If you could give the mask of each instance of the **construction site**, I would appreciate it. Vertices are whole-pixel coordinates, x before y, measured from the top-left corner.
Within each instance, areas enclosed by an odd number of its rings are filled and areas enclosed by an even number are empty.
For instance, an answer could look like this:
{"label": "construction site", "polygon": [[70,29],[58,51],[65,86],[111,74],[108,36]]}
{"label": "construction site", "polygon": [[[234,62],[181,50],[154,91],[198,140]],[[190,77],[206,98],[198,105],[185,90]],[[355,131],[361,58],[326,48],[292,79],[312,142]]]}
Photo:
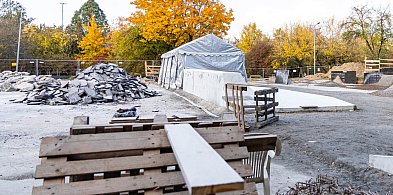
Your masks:
{"label": "construction site", "polygon": [[0,195],[91,195],[95,194],[126,195],[377,195],[393,194],[393,14],[391,3],[383,1],[312,1],[289,1],[173,0],[169,1],[155,0],[70,0],[58,1],[0,0]]}
{"label": "construction site", "polygon": [[247,75],[241,51],[213,35],[207,35],[162,55],[161,65],[146,65],[145,77],[133,77],[117,65],[109,63],[95,64],[81,71],[72,79],[56,79],[49,75],[38,75],[21,72],[3,71],[0,75],[1,130],[0,183],[1,194],[215,194],[390,194],[393,189],[393,150],[390,143],[393,138],[391,122],[393,115],[393,60],[366,60],[362,63],[350,63],[335,67],[325,74],[321,73],[301,78],[291,78],[288,70],[276,70],[274,74],[264,78],[260,75]]}

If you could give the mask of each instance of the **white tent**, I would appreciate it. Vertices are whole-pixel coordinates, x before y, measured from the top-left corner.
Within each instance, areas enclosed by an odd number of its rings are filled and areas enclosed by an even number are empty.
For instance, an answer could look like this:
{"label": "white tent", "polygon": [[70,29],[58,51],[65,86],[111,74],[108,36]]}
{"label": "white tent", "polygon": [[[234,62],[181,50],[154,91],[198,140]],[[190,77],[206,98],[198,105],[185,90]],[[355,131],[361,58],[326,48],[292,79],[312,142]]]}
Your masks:
{"label": "white tent", "polygon": [[239,49],[229,44],[223,40],[212,34],[210,34],[185,44],[166,53],[161,56],[161,65],[158,83],[169,88],[183,88],[183,69],[201,69],[230,72],[239,72],[244,78],[246,80],[245,60],[244,53]]}

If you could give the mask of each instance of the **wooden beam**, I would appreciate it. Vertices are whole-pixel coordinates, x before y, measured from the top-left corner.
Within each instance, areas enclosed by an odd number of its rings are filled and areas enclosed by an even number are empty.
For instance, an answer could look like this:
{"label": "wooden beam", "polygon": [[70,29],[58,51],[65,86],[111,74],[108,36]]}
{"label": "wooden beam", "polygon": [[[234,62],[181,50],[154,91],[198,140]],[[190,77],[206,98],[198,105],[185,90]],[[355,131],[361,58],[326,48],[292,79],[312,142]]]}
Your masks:
{"label": "wooden beam", "polygon": [[189,190],[190,194],[214,194],[220,192],[240,190],[244,190],[244,181],[228,164],[189,124],[179,124],[177,125],[165,125],[165,129],[176,158],[181,170],[186,183]]}

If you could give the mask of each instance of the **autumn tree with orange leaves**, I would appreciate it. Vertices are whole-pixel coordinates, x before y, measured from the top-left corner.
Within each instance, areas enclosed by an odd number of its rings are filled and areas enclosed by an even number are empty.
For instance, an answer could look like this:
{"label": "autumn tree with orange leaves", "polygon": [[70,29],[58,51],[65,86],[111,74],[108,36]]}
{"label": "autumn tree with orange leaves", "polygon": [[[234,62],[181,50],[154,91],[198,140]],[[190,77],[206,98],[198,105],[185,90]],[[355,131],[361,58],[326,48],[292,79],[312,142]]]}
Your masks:
{"label": "autumn tree with orange leaves", "polygon": [[141,33],[144,38],[149,41],[163,41],[173,47],[175,47],[210,33],[214,34],[221,37],[225,35],[229,29],[231,23],[234,19],[232,10],[227,11],[224,5],[218,1],[214,0],[171,0],[167,1],[157,0],[135,0],[130,3],[136,6],[137,11],[131,15],[128,19],[134,25],[141,29]]}
{"label": "autumn tree with orange leaves", "polygon": [[84,26],[87,32],[86,36],[82,38],[82,39],[79,43],[79,47],[81,50],[81,54],[77,55],[80,60],[97,60],[106,59],[109,54],[109,48],[106,47],[106,43],[107,41],[105,37],[103,36],[103,32],[104,28],[102,27],[98,27],[94,17],[91,17],[90,21],[89,22],[90,25]]}

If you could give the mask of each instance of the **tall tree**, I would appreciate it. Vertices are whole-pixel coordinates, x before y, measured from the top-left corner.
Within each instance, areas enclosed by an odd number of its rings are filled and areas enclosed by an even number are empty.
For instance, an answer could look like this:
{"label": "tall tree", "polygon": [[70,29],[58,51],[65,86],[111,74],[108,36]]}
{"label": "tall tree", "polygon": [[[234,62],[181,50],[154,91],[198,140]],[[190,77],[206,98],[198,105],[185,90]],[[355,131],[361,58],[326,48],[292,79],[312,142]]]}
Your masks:
{"label": "tall tree", "polygon": [[273,48],[274,48],[272,41],[268,40],[269,39],[266,39],[258,41],[251,47],[250,52],[246,53],[246,62],[247,68],[271,68]]}
{"label": "tall tree", "polygon": [[82,39],[87,33],[84,27],[83,28],[84,24],[86,26],[90,25],[90,19],[94,16],[96,24],[100,27],[103,27],[103,31],[102,33],[106,34],[108,30],[107,28],[108,24],[105,13],[103,11],[99,6],[94,0],[88,0],[82,5],[80,9],[75,11],[73,18],[72,16],[71,24],[66,27],[66,31],[68,34],[72,34],[77,36],[77,40],[73,40],[71,43],[71,52],[74,56],[74,54],[79,54],[80,50],[78,46],[78,42],[82,40]]}
{"label": "tall tree", "polygon": [[71,24],[66,28],[68,28],[67,30],[77,35],[79,39],[86,35],[86,31],[83,27],[83,25],[87,26],[90,25],[90,19],[94,16],[96,24],[100,27],[104,27],[108,26],[108,21],[107,21],[105,13],[103,11],[99,6],[94,0],[88,0],[87,2],[83,4],[79,10],[75,11],[73,18],[72,16]]}
{"label": "tall tree", "polygon": [[370,57],[377,58],[381,58],[384,52],[386,52],[386,47],[388,42],[392,37],[392,16],[388,9],[389,8],[382,9],[378,9],[371,8],[366,5],[359,7],[354,7],[351,16],[348,17],[345,24],[346,30],[345,36],[347,39],[360,38],[364,40],[369,52]]}
{"label": "tall tree", "polygon": [[241,33],[241,37],[238,45],[237,45],[243,52],[248,53],[250,50],[257,42],[262,41],[263,37],[264,37],[262,32],[261,30],[257,28],[256,23],[251,23],[243,27],[243,29]]}
{"label": "tall tree", "polygon": [[[19,23],[20,17],[22,14],[22,22],[23,26],[28,24],[33,20],[27,17],[25,9],[19,2],[11,0],[0,0],[0,58],[16,58],[17,43],[18,39]],[[24,46],[21,49],[21,56],[23,53]],[[25,45],[24,41],[22,45]]]}
{"label": "tall tree", "polygon": [[226,34],[230,24],[234,19],[232,10],[227,11],[223,4],[216,0],[171,0],[167,1],[157,0],[135,0],[130,3],[136,6],[137,11],[128,18],[136,26],[141,29],[141,33],[144,38],[149,41],[162,41],[174,47],[190,41],[205,35],[211,33],[221,37]]}
{"label": "tall tree", "polygon": [[85,29],[87,33],[86,36],[82,38],[82,39],[79,43],[79,47],[81,50],[81,54],[77,55],[80,60],[102,60],[107,58],[109,54],[109,50],[107,46],[107,41],[103,34],[102,35],[103,27],[99,27],[95,21],[94,15],[90,20],[90,25],[84,25],[84,29]]}
{"label": "tall tree", "polygon": [[313,30],[308,26],[297,24],[296,25],[288,26],[276,30],[274,34],[274,56],[273,67],[293,67],[304,66],[312,61],[313,53]]}

